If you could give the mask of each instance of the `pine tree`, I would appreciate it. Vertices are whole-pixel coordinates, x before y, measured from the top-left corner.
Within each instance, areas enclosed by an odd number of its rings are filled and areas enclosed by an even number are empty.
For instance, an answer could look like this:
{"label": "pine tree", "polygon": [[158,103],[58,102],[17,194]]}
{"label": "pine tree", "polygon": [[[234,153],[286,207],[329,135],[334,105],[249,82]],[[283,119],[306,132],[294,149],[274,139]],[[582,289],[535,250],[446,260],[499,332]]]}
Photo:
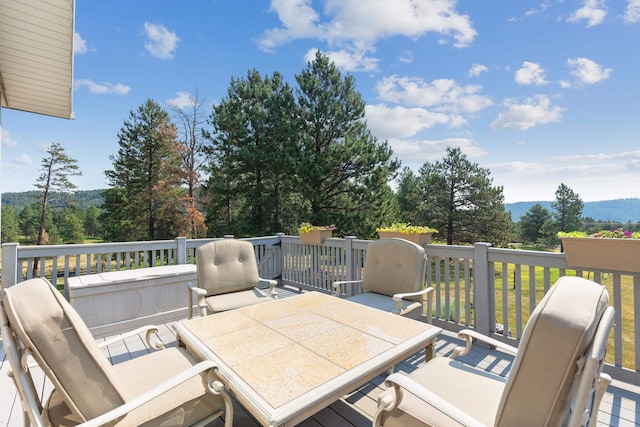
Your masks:
{"label": "pine tree", "polygon": [[510,223],[510,218],[504,207],[503,187],[493,187],[489,170],[469,161],[459,148],[448,147],[445,159],[432,163],[426,163],[420,168],[422,200],[420,209],[426,225],[438,229],[440,237],[445,237],[447,244],[471,243],[482,240],[499,246],[505,244]]}
{"label": "pine tree", "polygon": [[50,201],[50,197],[53,192],[56,192],[63,196],[77,187],[68,179],[72,176],[77,176],[82,175],[76,160],[66,155],[64,148],[59,143],[52,143],[46,151],[47,155],[42,160],[42,164],[41,173],[35,185],[42,193],[40,209],[40,219],[37,238],[36,245],[40,245],[44,244],[45,221]]}
{"label": "pine tree", "polygon": [[213,131],[207,135],[211,143],[206,147],[210,158],[208,169],[210,177],[205,190],[209,199],[208,224],[214,234],[261,235],[282,231],[291,216],[290,210],[296,211],[299,204],[293,203],[299,190],[295,183],[297,179],[295,167],[299,151],[297,147],[298,141],[295,106],[292,90],[279,73],[263,77],[255,70],[250,70],[246,79],[232,79],[226,96],[213,110],[210,119]]}
{"label": "pine tree", "polygon": [[131,113],[118,134],[119,151],[115,156],[110,156],[114,168],[105,172],[112,188],[103,193],[105,200],[102,218],[109,230],[105,237],[114,240],[149,240],[174,238],[186,231],[181,229],[185,213],[183,209],[186,194],[180,185],[184,177],[180,161],[176,127],[171,122],[167,113],[154,101],[150,99]]}
{"label": "pine tree", "polygon": [[520,220],[520,228],[522,240],[529,243],[537,243],[539,239],[543,239],[543,227],[547,221],[551,218],[551,213],[540,204],[534,204],[529,210]]}
{"label": "pine tree", "polygon": [[[392,204],[382,202],[377,198],[392,196],[384,190],[388,181],[394,177],[399,167],[399,161],[391,160],[392,152],[386,142],[379,142],[368,129],[364,118],[365,104],[361,96],[355,89],[355,79],[351,76],[343,76],[335,65],[325,56],[318,52],[315,58],[296,78],[299,87],[297,91],[298,105],[302,121],[302,158],[298,169],[304,196],[309,202],[311,212],[307,221],[317,224],[337,224],[341,233],[365,235],[373,234],[371,229],[363,229],[363,217],[375,207],[381,208]],[[395,213],[386,211],[382,216],[390,218]]]}
{"label": "pine tree", "polygon": [[580,230],[582,225],[582,212],[584,204],[577,193],[563,183],[561,183],[555,193],[556,199],[551,205],[553,210],[553,217],[557,224],[557,231],[562,231],[564,232]]}
{"label": "pine tree", "polygon": [[1,211],[1,243],[12,242],[18,242],[20,233],[19,229],[19,225],[18,216],[15,210],[12,206],[2,206]]}

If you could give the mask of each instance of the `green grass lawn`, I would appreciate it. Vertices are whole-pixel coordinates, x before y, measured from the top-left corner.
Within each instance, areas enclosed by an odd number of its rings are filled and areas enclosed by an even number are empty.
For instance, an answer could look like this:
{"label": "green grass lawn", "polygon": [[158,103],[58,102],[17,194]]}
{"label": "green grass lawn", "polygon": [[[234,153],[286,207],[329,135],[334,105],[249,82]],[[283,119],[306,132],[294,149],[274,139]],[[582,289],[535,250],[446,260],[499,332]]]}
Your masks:
{"label": "green grass lawn", "polygon": [[[623,367],[635,370],[634,317],[634,309],[633,276],[620,276],[619,294],[615,297],[620,300],[621,312],[622,350]],[[512,336],[516,336],[517,331],[516,318],[516,303],[517,293],[515,289],[515,265],[507,263],[507,276],[506,284],[502,277],[503,273],[501,265],[496,273],[495,286],[496,323],[507,324]],[[529,287],[530,272],[528,267],[520,269],[522,317],[521,331],[526,323],[533,308],[529,305],[531,292],[535,292],[535,300],[537,304],[544,296],[545,270],[542,266],[535,269],[535,290]],[[600,282],[608,289],[610,300],[610,305],[614,305],[614,276],[610,274],[601,274]],[[459,294],[461,307],[460,314],[461,323],[465,323],[466,319],[465,306],[466,301],[463,282],[461,281]],[[607,363],[614,364],[614,348],[613,329],[609,337],[609,345],[607,355]],[[452,275],[449,291],[450,304],[449,309],[450,313],[456,310],[455,296]],[[555,283],[560,276],[560,270],[551,268],[547,270],[551,284]],[[446,292],[442,284],[440,291],[441,304],[440,317],[446,317],[444,308]],[[503,290],[506,285],[506,296],[508,322],[505,322],[505,316]],[[584,273],[583,278],[594,280],[593,273]],[[567,270],[565,275],[576,276],[575,271]],[[469,324],[473,325],[473,311],[471,311],[471,320]]]}

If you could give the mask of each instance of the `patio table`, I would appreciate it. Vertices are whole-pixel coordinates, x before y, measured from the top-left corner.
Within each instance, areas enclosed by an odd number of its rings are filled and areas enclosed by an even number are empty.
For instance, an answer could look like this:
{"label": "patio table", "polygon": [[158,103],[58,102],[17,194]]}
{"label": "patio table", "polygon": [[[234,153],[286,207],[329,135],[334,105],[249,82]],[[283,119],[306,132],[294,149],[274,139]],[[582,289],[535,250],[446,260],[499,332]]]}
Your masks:
{"label": "patio table", "polygon": [[180,322],[174,325],[179,343],[204,360],[213,360],[218,366],[217,375],[240,403],[264,426],[293,426],[403,360],[434,342],[441,329],[426,323],[406,318],[318,292],[309,292],[288,298]]}

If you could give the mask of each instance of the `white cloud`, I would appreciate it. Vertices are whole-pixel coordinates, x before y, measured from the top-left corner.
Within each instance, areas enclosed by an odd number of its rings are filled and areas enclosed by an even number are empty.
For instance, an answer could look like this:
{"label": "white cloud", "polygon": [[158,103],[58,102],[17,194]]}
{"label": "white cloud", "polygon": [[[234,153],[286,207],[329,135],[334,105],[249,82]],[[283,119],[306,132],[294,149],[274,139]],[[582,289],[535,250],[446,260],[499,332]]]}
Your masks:
{"label": "white cloud", "polygon": [[624,15],[624,21],[628,23],[636,23],[640,22],[640,0],[627,0],[628,3]]}
{"label": "white cloud", "polygon": [[193,98],[191,94],[187,92],[181,91],[176,92],[176,97],[166,100],[167,105],[180,110],[193,106]]}
{"label": "white cloud", "polygon": [[456,0],[398,0],[391,2],[384,0],[370,0],[366,2],[359,0],[325,0],[322,15],[314,9],[312,0],[271,0],[271,11],[277,13],[282,26],[266,30],[258,40],[259,47],[263,50],[269,51],[297,39],[314,39],[325,42],[333,52],[348,53],[352,60],[365,59],[368,64],[360,66],[351,65],[352,69],[370,69],[372,59],[365,54],[375,51],[375,44],[378,39],[399,36],[403,36],[416,39],[428,33],[436,33],[453,39],[455,47],[465,47],[470,45],[477,34],[468,16],[459,14],[455,9]]}
{"label": "white cloud", "polygon": [[607,10],[604,7],[605,0],[584,0],[583,6],[574,12],[567,20],[571,22],[577,23],[581,21],[587,21],[587,27],[591,27],[596,26],[602,23],[607,14]]}
{"label": "white cloud", "polygon": [[16,147],[17,145],[17,141],[11,137],[8,131],[2,128],[1,132],[0,139],[2,142],[2,146],[5,147]]}
{"label": "white cloud", "polygon": [[613,70],[610,68],[605,68],[593,61],[587,58],[580,57],[578,58],[571,58],[567,60],[567,65],[572,68],[571,72],[581,83],[588,84],[593,84],[609,78]]}
{"label": "white cloud", "polygon": [[74,31],[73,38],[73,53],[76,54],[83,54],[87,52],[88,50],[86,42],[86,40],[82,39],[81,35],[79,33],[75,32]]}
{"label": "white cloud", "polygon": [[177,44],[180,39],[175,32],[169,30],[164,26],[160,24],[154,24],[147,22],[144,23],[145,34],[148,39],[144,44],[146,50],[153,56],[160,59],[173,59]]}
{"label": "white cloud", "polygon": [[389,107],[383,104],[367,105],[365,117],[369,128],[375,136],[381,139],[400,138],[410,137],[414,136],[423,130],[431,128],[437,125],[442,125],[450,123],[451,119],[447,114],[432,112],[422,108]]}
{"label": "white cloud", "polygon": [[492,122],[490,126],[494,129],[501,128],[516,128],[521,130],[525,130],[535,126],[561,121],[563,108],[551,105],[551,101],[547,95],[537,95],[529,99],[523,104],[518,104],[513,100],[509,99],[505,100],[506,111],[499,113],[497,119]]}
{"label": "white cloud", "polygon": [[566,80],[562,80],[559,82],[559,86],[560,84],[561,88],[566,89],[570,87],[571,87],[571,82],[570,82]]}
{"label": "white cloud", "polygon": [[128,93],[131,89],[131,87],[120,83],[115,84],[104,82],[100,84],[96,83],[89,79],[79,79],[74,81],[74,90],[78,90],[83,87],[87,87],[92,94],[109,94],[124,95]]}
{"label": "white cloud", "polygon": [[401,62],[406,63],[412,63],[414,60],[414,55],[412,51],[406,50],[402,52],[402,53],[398,58]]}
{"label": "white cloud", "polygon": [[598,162],[612,160],[625,160],[625,161],[633,159],[640,160],[640,150],[635,151],[617,152],[604,152],[592,154],[577,154],[566,156],[559,156],[554,159],[555,160],[565,164],[588,161],[593,161]]}
{"label": "white cloud", "polygon": [[33,160],[30,156],[26,154],[23,154],[19,156],[12,159],[12,163],[15,165],[24,166],[29,166],[33,164]]}
{"label": "white cloud", "polygon": [[488,68],[484,65],[479,64],[475,63],[475,65],[474,63],[470,69],[469,68],[468,75],[470,77],[476,77],[480,75],[480,74],[484,72],[488,72]]}
{"label": "white cloud", "polygon": [[544,163],[535,162],[515,161],[510,162],[500,163],[491,165],[491,171],[507,172],[517,174],[543,174],[548,170]]}
{"label": "white cloud", "polygon": [[522,66],[523,67],[516,71],[515,76],[515,81],[520,85],[544,85],[548,83],[544,75],[545,71],[539,64],[527,61],[524,61]]}
{"label": "white cloud", "polygon": [[[637,168],[640,163],[640,150],[629,152],[614,152],[560,156],[541,157],[533,161],[514,161],[486,165],[491,171],[495,184],[504,186],[505,201],[510,202],[526,200],[553,200],[555,190],[561,181],[577,192],[584,201],[602,200],[604,195],[609,199],[630,197],[624,190],[630,186],[634,188],[640,186],[640,175]],[[624,187],[618,184],[624,182]]]}
{"label": "white cloud", "polygon": [[475,113],[493,104],[490,98],[479,94],[482,89],[480,85],[459,85],[454,79],[436,79],[429,83],[420,78],[414,77],[401,77],[393,75],[379,81],[376,87],[379,98],[385,101],[422,107],[432,107],[438,112]]}
{"label": "white cloud", "polygon": [[406,164],[410,164],[419,165],[427,162],[441,161],[446,155],[447,147],[460,148],[464,154],[474,158],[486,156],[488,153],[479,146],[470,138],[446,138],[437,140],[414,140],[392,139],[388,141],[393,151],[395,156]]}
{"label": "white cloud", "polygon": [[[338,50],[336,51],[322,52],[339,68],[347,72],[358,71],[373,71],[377,70],[378,59],[370,57],[366,55],[366,50],[355,51],[343,50]],[[310,49],[305,56],[305,62],[312,62],[315,58],[318,49]]]}
{"label": "white cloud", "polygon": [[535,8],[530,9],[525,12],[525,16],[532,16],[545,11],[549,8],[550,4],[546,1],[541,3],[539,9],[535,9]]}

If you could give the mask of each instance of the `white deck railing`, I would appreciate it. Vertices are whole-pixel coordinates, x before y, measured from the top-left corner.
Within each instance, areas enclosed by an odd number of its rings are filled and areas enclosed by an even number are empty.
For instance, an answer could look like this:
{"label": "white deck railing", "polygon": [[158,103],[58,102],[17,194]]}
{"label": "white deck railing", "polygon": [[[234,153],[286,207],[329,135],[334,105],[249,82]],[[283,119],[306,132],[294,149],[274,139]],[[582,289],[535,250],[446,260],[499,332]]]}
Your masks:
{"label": "white deck railing", "polygon": [[[427,285],[436,288],[433,323],[453,331],[467,327],[517,346],[530,313],[558,276],[571,273],[607,285],[616,312],[615,327],[610,340],[607,371],[623,381],[638,383],[640,377],[640,275],[613,271],[589,271],[572,269],[566,263],[564,254],[558,253],[494,248],[487,244],[479,243],[472,246],[425,245],[430,261],[427,272]],[[70,277],[100,272],[163,265],[195,263],[195,248],[214,239],[178,239],[167,241],[137,242],[52,246],[22,246],[12,243],[2,245],[2,286],[7,287],[28,278],[45,276],[62,288]],[[247,239],[254,244],[261,277],[279,279],[282,284],[309,290],[332,292],[332,283],[337,280],[355,280],[361,278],[368,240],[360,240],[353,237],[325,239],[322,245],[304,245],[297,236],[279,235]],[[34,269],[35,259],[39,269]]]}

